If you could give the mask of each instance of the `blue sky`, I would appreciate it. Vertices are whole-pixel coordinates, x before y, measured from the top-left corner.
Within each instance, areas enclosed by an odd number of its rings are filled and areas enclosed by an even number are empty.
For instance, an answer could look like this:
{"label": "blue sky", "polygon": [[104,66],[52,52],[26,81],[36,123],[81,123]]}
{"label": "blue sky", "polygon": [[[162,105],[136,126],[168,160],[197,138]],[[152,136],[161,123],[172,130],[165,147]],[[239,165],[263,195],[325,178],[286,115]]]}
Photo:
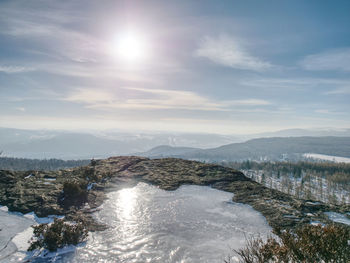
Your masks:
{"label": "blue sky", "polygon": [[[121,129],[137,131],[146,130],[223,133],[252,133],[292,128],[350,128],[350,1],[298,1],[294,0],[258,1],[89,1],[82,0],[62,1],[1,0],[0,5],[0,126],[35,129],[39,128],[56,129]],[[136,42],[121,53],[119,43],[129,33]],[[140,48],[141,57],[130,59],[135,53]]]}

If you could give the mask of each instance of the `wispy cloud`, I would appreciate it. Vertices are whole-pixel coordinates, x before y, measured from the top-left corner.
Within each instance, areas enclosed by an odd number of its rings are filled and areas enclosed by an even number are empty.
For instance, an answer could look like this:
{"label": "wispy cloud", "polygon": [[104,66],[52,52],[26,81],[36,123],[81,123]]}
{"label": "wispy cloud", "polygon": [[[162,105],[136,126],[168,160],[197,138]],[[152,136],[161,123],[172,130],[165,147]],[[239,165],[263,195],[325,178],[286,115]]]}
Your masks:
{"label": "wispy cloud", "polygon": [[0,72],[6,73],[9,74],[20,73],[33,71],[36,69],[34,68],[29,67],[13,66],[1,66],[0,64]]}
{"label": "wispy cloud", "polygon": [[269,105],[272,103],[270,102],[265,100],[259,99],[245,99],[243,100],[234,100],[230,101],[231,106],[232,105],[234,105],[241,106],[239,105],[252,106],[256,106]]}
{"label": "wispy cloud", "polygon": [[103,102],[104,103],[108,103],[113,101],[117,99],[116,98],[115,96],[112,92],[101,90],[90,89],[82,88],[78,88],[72,92],[67,96],[63,98],[63,100],[73,102],[83,103],[92,104]]}
{"label": "wispy cloud", "polygon": [[326,115],[345,115],[343,114],[347,115],[347,111],[337,110],[333,108],[331,109],[317,109],[313,111],[316,113]]}
{"label": "wispy cloud", "polygon": [[350,84],[349,82],[349,86],[345,87],[342,87],[331,90],[325,93],[327,95],[346,95],[344,94],[350,95]]}
{"label": "wispy cloud", "polygon": [[204,111],[227,111],[237,107],[260,106],[271,105],[269,101],[258,99],[228,100],[213,100],[191,91],[177,90],[152,89],[140,88],[123,88],[126,92],[122,93],[128,93],[124,99],[114,91],[89,89],[85,89],[79,88],[72,92],[62,100],[87,104],[88,108],[107,110],[114,109],[152,110],[166,109],[170,109]]}
{"label": "wispy cloud", "polygon": [[332,112],[330,110],[326,109],[316,109],[314,112],[322,114],[329,114]]}
{"label": "wispy cloud", "polygon": [[[330,44],[307,38],[307,46],[324,52],[307,56],[300,64],[295,65],[295,54],[305,54],[305,35],[311,32],[306,20],[296,22],[305,23],[301,37],[282,31],[280,26],[274,29],[270,19],[265,20],[255,12],[252,17],[242,11],[242,17],[236,15],[240,5],[230,8],[230,14],[224,16],[208,12],[195,1],[189,5],[167,0],[158,4],[142,3],[120,7],[119,1],[111,1],[106,5],[93,1],[39,1],[12,0],[0,2],[0,54],[0,103],[1,119],[10,125],[15,123],[13,116],[18,116],[17,124],[27,123],[28,127],[40,122],[42,126],[65,127],[96,127],[96,123],[102,128],[128,125],[136,129],[146,126],[164,128],[164,120],[168,118],[169,129],[187,130],[191,127],[198,131],[218,130],[219,123],[227,123],[227,130],[251,126],[262,128],[311,125],[326,125],[349,126],[347,99],[350,95],[350,77],[344,75],[350,71],[350,48],[328,50]],[[129,27],[143,36],[148,54],[144,60],[130,62],[122,59],[116,55],[116,38]],[[344,39],[341,35],[334,43],[341,44]],[[344,25],[338,24],[339,32],[347,29]],[[334,70],[324,74],[312,70]],[[203,127],[197,124],[202,121],[206,123]],[[308,118],[316,118],[312,124]],[[129,19],[124,19],[127,10]]]}
{"label": "wispy cloud", "polygon": [[343,49],[334,49],[326,51],[321,53],[310,55],[304,58],[300,63],[303,68],[307,70],[316,70],[314,71],[321,70],[319,71],[326,70],[331,70],[350,71],[350,48],[345,48]]}
{"label": "wispy cloud", "polygon": [[275,90],[278,89],[287,91],[288,90],[294,90],[292,91],[301,90],[299,91],[312,90],[316,88],[322,90],[329,90],[321,93],[326,95],[335,94],[350,94],[350,79],[323,78],[318,78],[260,78],[243,80],[239,83],[245,86],[252,87]]}
{"label": "wispy cloud", "polygon": [[25,112],[27,110],[23,107],[16,107],[15,109],[22,112]]}
{"label": "wispy cloud", "polygon": [[250,54],[243,48],[239,42],[231,37],[227,36],[222,36],[215,38],[207,36],[200,43],[198,48],[195,52],[195,55],[199,57],[204,57],[216,63],[221,65],[239,69],[247,70],[260,71],[266,70],[272,67],[272,64],[266,61],[260,59]]}
{"label": "wispy cloud", "polygon": [[[155,89],[135,88],[124,88],[129,94],[124,99],[118,96],[115,91],[88,89],[77,89],[63,100],[74,102],[87,103],[89,108],[100,109],[113,109],[120,108],[141,110],[146,109],[150,110],[155,109],[176,109],[199,110],[209,110],[214,111],[226,109],[219,103],[212,101],[193,92],[188,91],[170,90]],[[148,98],[139,98],[135,97],[135,92],[142,93],[146,93]]]}
{"label": "wispy cloud", "polygon": [[[35,58],[27,62],[34,66],[38,70],[48,72],[52,74],[72,76],[80,78],[100,76],[106,78],[140,78],[140,72],[146,72],[149,80],[150,71],[159,73],[186,72],[180,63],[165,57],[159,58],[155,57],[137,65],[124,65],[115,55],[115,34],[119,31],[114,28],[104,28],[98,31],[93,27],[89,28],[85,25],[91,21],[86,17],[86,13],[70,6],[75,4],[68,2],[63,4],[54,1],[50,1],[42,6],[36,3],[29,3],[30,9],[28,6],[22,7],[17,1],[1,8],[0,21],[0,34],[6,36],[17,39],[22,40],[26,43],[31,43],[28,47],[20,46],[17,50]],[[133,71],[133,76],[127,71]],[[152,47],[148,52],[152,54]],[[104,31],[103,35],[100,31]]]}
{"label": "wispy cloud", "polygon": [[[102,40],[93,36],[85,30],[79,30],[71,25],[84,24],[85,18],[82,13],[75,9],[69,8],[69,4],[59,4],[53,1],[48,2],[47,5],[40,6],[39,4],[34,2],[22,5],[17,1],[13,1],[2,7],[0,18],[2,25],[0,29],[0,33],[4,35],[8,35],[17,39],[26,41],[26,43],[30,43],[35,39],[34,45],[30,45],[30,48],[22,48],[18,51],[34,54],[34,52],[40,52],[41,57],[45,57],[49,59],[55,58],[60,61],[64,60],[78,62],[94,62],[104,56],[105,44]],[[36,48],[37,45],[41,48]]]}

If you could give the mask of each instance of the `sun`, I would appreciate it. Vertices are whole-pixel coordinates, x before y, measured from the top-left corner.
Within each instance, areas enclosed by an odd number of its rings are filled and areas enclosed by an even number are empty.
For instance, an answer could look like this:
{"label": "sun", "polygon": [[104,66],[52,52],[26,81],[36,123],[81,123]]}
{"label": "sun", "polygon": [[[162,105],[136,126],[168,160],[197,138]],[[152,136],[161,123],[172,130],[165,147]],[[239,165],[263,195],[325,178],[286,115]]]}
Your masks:
{"label": "sun", "polygon": [[129,31],[127,32],[121,33],[117,35],[113,44],[113,49],[115,54],[120,58],[127,61],[132,62],[141,61],[146,57],[147,53],[147,44],[145,38],[139,33],[133,31]]}

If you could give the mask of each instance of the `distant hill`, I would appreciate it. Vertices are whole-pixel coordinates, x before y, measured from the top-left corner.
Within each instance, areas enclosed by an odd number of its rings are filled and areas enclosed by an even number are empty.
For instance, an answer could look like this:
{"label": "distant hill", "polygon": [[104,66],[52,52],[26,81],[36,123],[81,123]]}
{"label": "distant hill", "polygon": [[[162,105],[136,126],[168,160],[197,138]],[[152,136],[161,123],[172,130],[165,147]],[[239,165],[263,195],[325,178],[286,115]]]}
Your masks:
{"label": "distant hill", "polygon": [[307,136],[314,137],[323,137],[327,136],[338,137],[350,137],[350,129],[328,129],[324,128],[322,129],[287,129],[273,132],[269,132],[254,134],[246,136],[246,138],[252,139],[257,138],[278,137],[303,137]]}
{"label": "distant hill", "polygon": [[73,159],[80,158],[78,159],[97,157],[99,158],[108,155],[118,155],[127,153],[133,150],[127,142],[123,142],[106,139],[87,134],[59,134],[50,138],[36,139],[18,143],[19,142],[1,145],[1,148],[5,154],[9,153],[14,156],[36,158],[52,158]]}
{"label": "distant hill", "polygon": [[190,153],[201,150],[202,149],[197,148],[187,147],[174,147],[166,145],[163,145],[155,147],[148,151],[143,153],[137,154],[135,154],[140,156],[157,157],[162,157],[182,155],[185,154]]}
{"label": "distant hill", "polygon": [[[206,160],[217,159],[228,159],[255,158],[256,155],[261,156],[272,155],[271,151],[260,149],[257,154],[254,149],[260,142],[252,140],[253,144],[245,141],[260,137],[281,137],[287,139],[292,136],[311,135],[318,137],[331,134],[336,135],[334,138],[345,138],[345,142],[350,136],[350,130],[336,130],[324,129],[316,130],[294,129],[285,130],[274,132],[249,135],[230,135],[210,134],[188,133],[162,133],[158,132],[148,133],[137,133],[114,131],[99,131],[71,132],[60,130],[29,130],[6,128],[0,128],[0,152],[3,151],[3,156],[10,157],[48,159],[54,158],[67,160],[72,159],[80,159],[103,158],[110,156],[123,155],[134,155],[140,153],[144,156],[158,157],[171,156]],[[270,143],[277,146],[275,154],[279,155],[279,140],[272,138],[274,141]],[[304,144],[297,141],[288,143],[297,145],[298,150]],[[326,150],[322,150],[322,154],[328,154]],[[229,145],[235,149],[228,149]],[[337,145],[337,140],[333,142]],[[321,153],[317,152],[312,151],[312,153]],[[342,157],[348,157],[343,154]],[[345,146],[341,145],[340,149]]]}
{"label": "distant hill", "polygon": [[287,137],[265,138],[255,139],[242,143],[234,143],[211,149],[191,149],[171,148],[173,149],[165,148],[160,148],[146,152],[144,155],[152,158],[159,157],[174,157],[210,161],[235,161],[251,159],[256,160],[263,160],[261,159],[272,160],[281,159],[286,155],[313,153],[337,156],[346,157],[350,157],[350,137]]}
{"label": "distant hill", "polygon": [[161,145],[201,148],[211,148],[238,141],[238,139],[233,136],[220,135],[216,134],[173,133],[130,133],[113,131],[77,132],[42,130],[26,130],[6,128],[0,128],[0,151],[4,151],[3,155],[9,157],[31,158],[48,159],[52,158],[65,159],[78,159],[103,158],[114,155],[128,155],[146,151],[154,147]]}

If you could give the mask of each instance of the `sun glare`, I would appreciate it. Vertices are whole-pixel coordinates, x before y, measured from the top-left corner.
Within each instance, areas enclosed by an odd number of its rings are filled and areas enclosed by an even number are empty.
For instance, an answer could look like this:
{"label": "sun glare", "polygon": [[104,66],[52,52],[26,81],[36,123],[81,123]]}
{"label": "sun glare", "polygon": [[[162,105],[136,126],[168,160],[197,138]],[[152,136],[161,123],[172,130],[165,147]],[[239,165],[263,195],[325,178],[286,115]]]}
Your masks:
{"label": "sun glare", "polygon": [[146,41],[144,39],[141,35],[135,32],[127,32],[118,35],[115,40],[113,50],[114,48],[114,53],[120,58],[124,59],[124,60],[133,62],[138,61],[144,59],[147,53]]}
{"label": "sun glare", "polygon": [[133,210],[136,203],[137,195],[137,194],[134,188],[126,188],[119,191],[119,205],[121,209],[121,215],[122,215],[124,219],[130,220],[133,216]]}

